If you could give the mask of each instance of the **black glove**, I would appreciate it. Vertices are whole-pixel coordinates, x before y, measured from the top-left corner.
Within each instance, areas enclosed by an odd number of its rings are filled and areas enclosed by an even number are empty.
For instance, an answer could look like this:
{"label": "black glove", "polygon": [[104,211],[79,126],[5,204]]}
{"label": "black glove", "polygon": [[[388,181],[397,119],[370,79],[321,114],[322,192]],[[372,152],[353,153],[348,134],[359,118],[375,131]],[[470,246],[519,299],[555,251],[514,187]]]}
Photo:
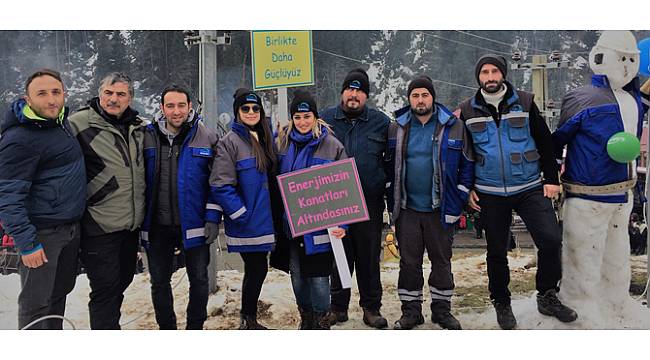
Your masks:
{"label": "black glove", "polygon": [[219,226],[217,223],[211,222],[206,222],[204,228],[204,232],[206,240],[206,244],[212,244],[216,239],[219,233]]}

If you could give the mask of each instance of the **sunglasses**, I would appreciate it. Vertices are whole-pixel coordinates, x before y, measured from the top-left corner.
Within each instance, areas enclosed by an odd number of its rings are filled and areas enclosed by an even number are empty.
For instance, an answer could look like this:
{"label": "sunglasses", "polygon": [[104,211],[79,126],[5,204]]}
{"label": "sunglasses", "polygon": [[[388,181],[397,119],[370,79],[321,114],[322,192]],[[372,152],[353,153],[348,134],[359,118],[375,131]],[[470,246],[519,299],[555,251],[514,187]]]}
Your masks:
{"label": "sunglasses", "polygon": [[244,105],[240,107],[240,110],[245,113],[249,113],[251,110],[255,113],[259,113],[260,111],[260,107],[257,105],[250,106],[248,105]]}

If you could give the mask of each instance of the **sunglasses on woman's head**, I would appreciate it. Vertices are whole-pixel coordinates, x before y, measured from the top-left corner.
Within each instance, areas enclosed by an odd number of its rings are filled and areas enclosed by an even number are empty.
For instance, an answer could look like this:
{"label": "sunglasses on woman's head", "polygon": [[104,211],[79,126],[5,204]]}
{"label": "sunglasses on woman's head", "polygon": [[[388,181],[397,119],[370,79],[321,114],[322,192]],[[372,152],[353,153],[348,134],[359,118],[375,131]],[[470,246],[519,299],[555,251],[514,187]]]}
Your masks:
{"label": "sunglasses on woman's head", "polygon": [[244,105],[240,107],[241,111],[245,113],[249,113],[251,109],[254,113],[259,113],[260,111],[260,107],[257,105],[250,106],[248,105]]}

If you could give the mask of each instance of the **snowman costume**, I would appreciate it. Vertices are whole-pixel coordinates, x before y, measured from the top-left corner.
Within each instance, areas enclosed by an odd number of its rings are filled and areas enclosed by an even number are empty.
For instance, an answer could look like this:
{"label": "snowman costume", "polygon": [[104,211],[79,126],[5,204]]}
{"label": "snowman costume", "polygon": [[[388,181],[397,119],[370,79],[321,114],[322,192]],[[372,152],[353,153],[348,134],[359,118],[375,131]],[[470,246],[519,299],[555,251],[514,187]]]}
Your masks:
{"label": "snowman costume", "polygon": [[589,55],[590,66],[594,73],[591,84],[569,92],[563,99],[559,126],[553,135],[557,155],[561,156],[563,147],[567,147],[565,166],[562,181],[565,192],[562,261],[563,271],[561,300],[578,312],[578,320],[574,325],[583,328],[625,328],[644,309],[629,296],[630,270],[630,247],[627,227],[633,204],[632,188],[636,185],[636,161],[621,163],[614,161],[607,153],[607,142],[614,134],[625,131],[640,139],[644,115],[648,108],[648,96],[639,92],[639,82],[636,76],[639,68],[639,54],[633,34],[628,31],[604,31]]}

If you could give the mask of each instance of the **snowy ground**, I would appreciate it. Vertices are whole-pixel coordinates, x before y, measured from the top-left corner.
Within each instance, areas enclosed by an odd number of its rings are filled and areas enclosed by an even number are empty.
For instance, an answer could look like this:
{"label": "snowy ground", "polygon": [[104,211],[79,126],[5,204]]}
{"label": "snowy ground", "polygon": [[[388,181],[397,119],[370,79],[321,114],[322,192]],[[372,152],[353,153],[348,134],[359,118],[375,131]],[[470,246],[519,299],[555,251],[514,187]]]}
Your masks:
{"label": "snowy ground", "polygon": [[[498,329],[495,314],[487,298],[487,277],[484,252],[475,250],[459,250],[455,251],[452,265],[456,284],[456,292],[453,299],[453,311],[459,319],[464,329]],[[533,252],[511,252],[509,259],[511,270],[511,290],[513,294],[513,310],[518,321],[518,329],[574,329],[589,328],[578,321],[570,325],[565,325],[554,319],[539,314],[536,309],[534,286],[535,264]],[[270,270],[260,298],[259,315],[260,322],[272,328],[281,329],[296,329],[299,319],[288,275],[276,270]],[[242,274],[236,270],[223,270],[218,273],[219,291],[210,297],[208,308],[209,317],[205,325],[205,329],[237,329]],[[148,274],[138,275],[126,292],[122,313],[123,329],[157,329],[151,303]],[[17,298],[20,286],[18,275],[0,276],[0,329],[15,329],[17,325]],[[382,262],[382,283],[384,288],[382,314],[388,319],[390,327],[400,316],[400,304],[396,291],[399,266],[396,260]],[[66,316],[74,323],[77,329],[89,329],[87,302],[89,290],[87,277],[83,275],[78,277],[75,289],[69,297]],[[184,327],[184,311],[188,298],[188,283],[183,268],[175,274],[172,280],[176,311],[179,321],[179,329]],[[610,328],[650,329],[650,311],[640,302],[634,319],[620,319]],[[348,323],[332,327],[335,329],[370,329],[362,323],[362,312],[358,305],[358,293],[354,282]],[[647,256],[632,257],[632,268],[637,277],[645,279]],[[429,299],[425,294],[426,303],[423,307],[427,322],[417,329],[440,329],[428,320],[430,313],[428,309]],[[425,261],[424,274],[428,275],[429,264]]]}

